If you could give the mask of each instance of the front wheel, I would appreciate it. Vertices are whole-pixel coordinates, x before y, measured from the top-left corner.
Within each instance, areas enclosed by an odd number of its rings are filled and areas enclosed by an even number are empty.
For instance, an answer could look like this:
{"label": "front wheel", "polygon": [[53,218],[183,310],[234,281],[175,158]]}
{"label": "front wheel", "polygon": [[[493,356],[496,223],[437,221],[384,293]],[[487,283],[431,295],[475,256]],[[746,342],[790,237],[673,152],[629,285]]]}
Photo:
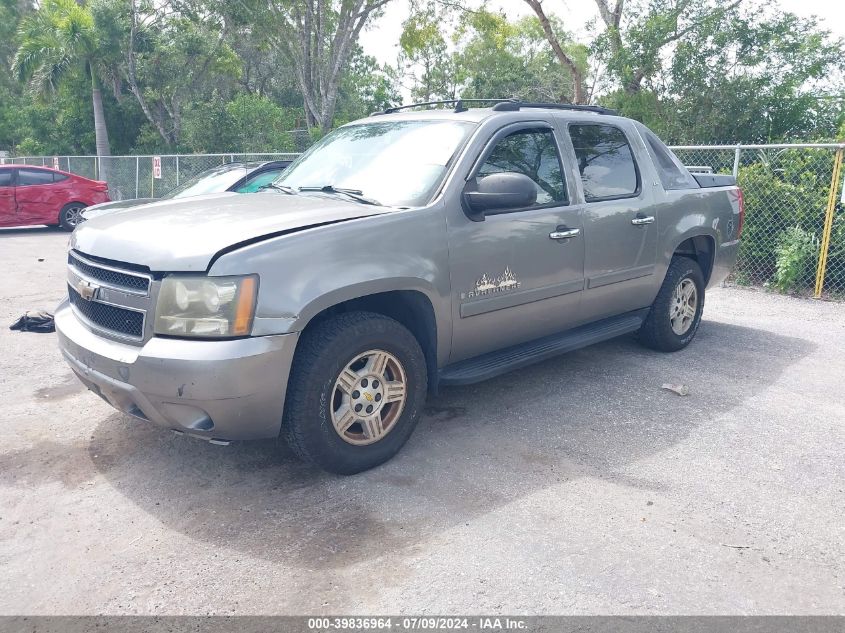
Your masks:
{"label": "front wheel", "polygon": [[681,350],[691,342],[697,332],[703,311],[705,292],[705,285],[703,275],[699,266],[694,260],[684,257],[676,257],[672,259],[663,283],[639,332],[640,341],[646,346],[660,351],[669,352]]}
{"label": "front wheel", "polygon": [[375,467],[393,457],[410,437],[424,404],[427,387],[427,373],[424,355],[415,337],[397,321],[376,313],[350,312],[328,318],[307,330],[299,344],[289,380],[283,424],[283,435],[296,454],[330,472],[349,475]]}
{"label": "front wheel", "polygon": [[84,221],[82,213],[86,207],[83,203],[74,202],[64,206],[60,212],[59,217],[59,224],[61,228],[67,231],[73,231],[78,225]]}

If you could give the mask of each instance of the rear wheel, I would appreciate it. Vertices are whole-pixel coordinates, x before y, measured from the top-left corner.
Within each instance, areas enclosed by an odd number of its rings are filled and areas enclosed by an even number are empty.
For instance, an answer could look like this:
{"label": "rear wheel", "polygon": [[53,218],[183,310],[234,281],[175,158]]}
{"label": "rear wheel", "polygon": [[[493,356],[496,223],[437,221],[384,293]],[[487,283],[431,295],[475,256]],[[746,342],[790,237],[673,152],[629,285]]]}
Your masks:
{"label": "rear wheel", "polygon": [[353,474],[377,466],[394,456],[406,442],[417,422],[424,403],[427,386],[427,375],[424,355],[414,336],[397,321],[376,313],[352,312],[329,318],[306,331],[298,347],[288,387],[282,434],[297,455],[335,474]]}
{"label": "rear wheel", "polygon": [[648,315],[639,332],[640,341],[647,346],[660,351],[670,352],[682,349],[690,343],[698,330],[704,306],[705,286],[703,275],[699,266],[694,260],[684,257],[674,257],[668,269],[666,276]]}
{"label": "rear wheel", "polygon": [[78,202],[73,202],[64,206],[60,212],[59,217],[59,224],[61,228],[67,231],[71,231],[82,222],[83,222],[82,213],[87,206]]}

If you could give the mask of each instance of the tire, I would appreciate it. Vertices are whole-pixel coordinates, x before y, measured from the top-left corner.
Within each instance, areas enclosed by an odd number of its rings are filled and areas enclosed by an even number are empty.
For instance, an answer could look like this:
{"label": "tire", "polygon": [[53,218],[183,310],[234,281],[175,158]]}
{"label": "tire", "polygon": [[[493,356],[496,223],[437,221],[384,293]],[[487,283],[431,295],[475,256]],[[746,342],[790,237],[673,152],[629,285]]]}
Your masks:
{"label": "tire", "polygon": [[[414,336],[397,321],[379,314],[364,312],[349,312],[330,317],[306,330],[298,345],[289,380],[281,435],[299,457],[332,473],[350,475],[378,466],[393,457],[407,441],[417,423],[424,404],[427,390],[427,368],[423,352]],[[404,381],[404,400],[399,403],[397,384]],[[368,407],[376,407],[371,416],[367,415]],[[346,427],[354,419],[345,432],[335,427]],[[361,407],[360,414],[355,412],[355,407]],[[385,369],[379,370],[379,361]]]}
{"label": "tire", "polygon": [[84,221],[80,214],[86,208],[85,204],[78,202],[73,202],[64,206],[61,210],[59,216],[59,226],[66,231],[73,231],[80,223]]}
{"label": "tire", "polygon": [[[703,275],[697,261],[684,257],[673,257],[662,285],[639,332],[639,341],[646,346],[659,351],[668,352],[678,351],[686,347],[693,339],[699,327],[703,311],[705,295],[705,285]],[[687,297],[694,295],[694,309]],[[684,306],[688,306],[683,315],[679,311],[684,311]]]}

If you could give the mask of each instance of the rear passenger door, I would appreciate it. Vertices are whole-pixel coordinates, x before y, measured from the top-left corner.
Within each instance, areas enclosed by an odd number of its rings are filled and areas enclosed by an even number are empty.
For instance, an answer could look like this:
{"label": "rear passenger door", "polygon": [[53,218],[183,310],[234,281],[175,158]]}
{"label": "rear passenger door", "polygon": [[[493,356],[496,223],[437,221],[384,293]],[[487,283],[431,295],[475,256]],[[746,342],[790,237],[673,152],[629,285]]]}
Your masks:
{"label": "rear passenger door", "polygon": [[611,123],[583,122],[574,121],[567,125],[574,152],[574,161],[580,176],[580,188],[585,203],[584,224],[586,287],[581,305],[584,320],[593,320],[645,307],[651,300],[656,257],[658,222],[650,188],[645,186],[637,160],[643,153],[634,149],[635,136],[627,134],[622,127]]}
{"label": "rear passenger door", "polygon": [[21,167],[18,171],[15,192],[18,222],[22,224],[57,224],[59,220],[59,213],[61,209],[68,200],[68,195],[65,191],[65,181],[67,177],[60,174],[55,174],[59,179],[60,183],[54,183],[54,172],[44,169],[27,168]]}
{"label": "rear passenger door", "polygon": [[0,168],[0,226],[15,226],[16,209],[14,190],[14,170],[10,168]]}

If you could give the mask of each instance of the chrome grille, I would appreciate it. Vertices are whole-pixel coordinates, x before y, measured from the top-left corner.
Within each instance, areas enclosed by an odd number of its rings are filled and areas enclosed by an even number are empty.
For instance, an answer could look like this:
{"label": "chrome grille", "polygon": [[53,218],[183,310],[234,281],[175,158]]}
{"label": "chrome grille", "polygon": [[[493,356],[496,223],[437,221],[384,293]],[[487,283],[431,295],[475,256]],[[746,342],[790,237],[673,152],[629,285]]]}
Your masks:
{"label": "chrome grille", "polygon": [[141,344],[152,336],[151,325],[146,318],[148,314],[154,314],[158,284],[152,275],[138,270],[136,265],[113,262],[105,262],[94,257],[71,250],[68,256],[68,272],[67,277],[69,302],[77,317],[88,327],[104,337],[111,338],[134,344]]}
{"label": "chrome grille", "polygon": [[68,290],[70,303],[88,322],[97,327],[119,335],[139,339],[143,338],[145,314],[142,312],[96,301],[84,299],[74,288],[69,285]]}
{"label": "chrome grille", "polygon": [[104,285],[128,292],[148,295],[150,286],[151,277],[143,273],[136,273],[131,271],[119,270],[113,267],[86,259],[71,251],[68,255],[68,266],[82,277],[98,282]]}

